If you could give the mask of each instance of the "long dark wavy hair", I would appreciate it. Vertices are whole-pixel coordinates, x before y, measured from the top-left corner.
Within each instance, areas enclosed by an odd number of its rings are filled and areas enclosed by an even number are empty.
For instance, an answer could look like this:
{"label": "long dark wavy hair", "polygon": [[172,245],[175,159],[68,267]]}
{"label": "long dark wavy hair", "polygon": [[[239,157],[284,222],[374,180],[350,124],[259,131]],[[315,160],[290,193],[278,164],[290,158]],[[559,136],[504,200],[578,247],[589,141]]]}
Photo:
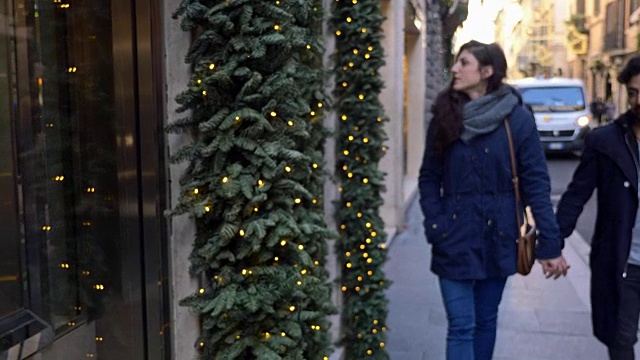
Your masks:
{"label": "long dark wavy hair", "polygon": [[[432,108],[433,119],[432,119],[435,132],[434,154],[439,156],[443,154],[444,150],[452,143],[460,137],[463,129],[463,106],[471,99],[464,93],[452,89],[452,81],[446,89],[439,93]],[[493,74],[487,79],[487,93],[493,92],[502,86],[504,77],[506,77],[507,65],[506,59],[503,51],[499,45],[495,43],[487,44],[472,40],[461,46],[456,59],[462,51],[469,51],[478,61],[480,67],[488,66],[492,66],[493,70]]]}

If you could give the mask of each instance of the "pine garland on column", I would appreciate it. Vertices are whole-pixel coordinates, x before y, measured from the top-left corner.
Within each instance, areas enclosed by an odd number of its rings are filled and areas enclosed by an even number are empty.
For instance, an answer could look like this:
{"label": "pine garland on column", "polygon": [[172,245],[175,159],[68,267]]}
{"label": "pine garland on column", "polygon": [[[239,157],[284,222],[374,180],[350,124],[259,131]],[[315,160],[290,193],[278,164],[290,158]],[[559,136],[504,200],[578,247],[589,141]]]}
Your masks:
{"label": "pine garland on column", "polygon": [[320,65],[323,49],[318,35],[322,10],[317,0],[183,0],[174,17],[181,19],[182,29],[196,34],[186,60],[194,69],[188,88],[176,98],[183,111],[190,111],[188,115],[168,126],[170,132],[190,134],[194,141],[178,150],[172,161],[187,162],[188,166],[180,180],[182,190],[173,214],[191,214],[195,220],[197,230],[191,257],[191,273],[202,282],[201,290],[181,302],[201,317],[201,335],[196,344],[203,359],[328,359],[331,349],[327,315],[335,311],[330,302],[330,286],[324,265],[327,252],[327,239],[333,235],[324,222],[322,201],[323,163],[322,148],[326,133],[322,125],[324,93]]}
{"label": "pine garland on column", "polygon": [[384,223],[379,214],[379,208],[383,202],[381,194],[384,189],[384,175],[377,166],[386,149],[383,143],[387,138],[383,127],[386,118],[382,105],[378,99],[383,83],[378,71],[384,64],[383,51],[381,43],[383,18],[378,0],[336,0],[333,4],[332,23],[336,38],[335,69],[335,106],[339,121],[336,137],[337,155],[337,177],[340,183],[340,199],[337,205],[336,217],[341,233],[337,249],[342,265],[342,287],[344,302],[343,316],[344,332],[343,342],[347,359],[389,359],[384,347],[386,340],[386,320],[388,308],[385,291],[389,284],[382,270],[386,259]]}

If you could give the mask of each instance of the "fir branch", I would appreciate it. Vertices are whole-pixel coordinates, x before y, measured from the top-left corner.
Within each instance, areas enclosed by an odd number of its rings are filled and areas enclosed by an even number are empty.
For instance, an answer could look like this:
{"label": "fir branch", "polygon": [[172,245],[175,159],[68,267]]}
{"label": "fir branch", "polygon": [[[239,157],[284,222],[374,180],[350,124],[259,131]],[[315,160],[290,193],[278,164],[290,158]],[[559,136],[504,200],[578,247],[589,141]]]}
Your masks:
{"label": "fir branch", "polygon": [[331,351],[327,315],[335,311],[330,301],[330,286],[326,269],[327,241],[333,234],[324,223],[322,200],[323,143],[327,133],[322,126],[322,112],[318,103],[325,99],[321,70],[320,1],[183,0],[173,17],[180,19],[182,28],[197,34],[185,59],[192,67],[194,73],[186,88],[176,99],[180,112],[189,112],[186,117],[167,126],[168,131],[190,135],[192,142],[177,151],[171,161],[189,164],[180,179],[181,193],[172,214],[190,213],[197,227],[190,260],[192,276],[202,279],[201,289],[181,302],[201,317],[201,334],[196,343],[202,359],[327,359]]}
{"label": "fir branch", "polygon": [[349,359],[388,359],[390,355],[385,351],[387,304],[384,292],[389,284],[384,275],[383,268],[386,259],[384,223],[379,214],[382,198],[384,174],[379,170],[378,163],[384,153],[383,142],[387,139],[383,127],[386,119],[382,105],[378,99],[383,83],[378,72],[384,61],[381,42],[383,18],[379,1],[369,0],[348,1],[338,0],[333,3],[333,14],[331,20],[336,37],[336,45],[334,77],[336,81],[334,106],[340,120],[336,132],[337,162],[336,177],[340,185],[340,199],[336,204],[335,216],[341,231],[337,249],[342,267],[341,279],[344,303],[342,318],[344,329],[342,341],[346,350],[345,357]]}

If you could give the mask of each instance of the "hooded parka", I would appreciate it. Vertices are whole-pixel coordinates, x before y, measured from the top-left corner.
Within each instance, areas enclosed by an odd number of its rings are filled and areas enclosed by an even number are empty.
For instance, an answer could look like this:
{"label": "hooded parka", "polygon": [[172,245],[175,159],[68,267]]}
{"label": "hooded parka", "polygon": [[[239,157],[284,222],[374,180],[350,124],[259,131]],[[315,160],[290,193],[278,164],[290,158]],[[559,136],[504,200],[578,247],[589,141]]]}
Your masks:
{"label": "hooded parka", "polygon": [[594,234],[591,243],[590,263],[591,271],[591,294],[592,316],[594,335],[607,346],[613,345],[617,327],[617,316],[619,308],[619,301],[627,264],[638,205],[638,145],[630,125],[635,116],[628,111],[611,124],[594,130],[586,138],[580,162],[566,191],[562,197],[557,209],[557,218],[562,238],[569,237],[575,228],[578,217],[595,189],[597,189],[597,214]]}

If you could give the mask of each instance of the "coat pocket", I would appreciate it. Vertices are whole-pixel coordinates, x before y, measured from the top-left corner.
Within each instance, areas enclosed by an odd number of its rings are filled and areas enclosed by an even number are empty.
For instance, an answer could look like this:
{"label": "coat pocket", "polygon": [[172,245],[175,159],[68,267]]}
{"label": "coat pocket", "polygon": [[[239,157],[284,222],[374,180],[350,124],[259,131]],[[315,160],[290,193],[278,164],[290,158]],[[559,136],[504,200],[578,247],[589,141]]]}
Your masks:
{"label": "coat pocket", "polygon": [[448,226],[445,213],[432,219],[425,219],[424,224],[425,232],[427,239],[428,243],[438,243],[441,239],[446,238],[447,234],[446,230]]}

